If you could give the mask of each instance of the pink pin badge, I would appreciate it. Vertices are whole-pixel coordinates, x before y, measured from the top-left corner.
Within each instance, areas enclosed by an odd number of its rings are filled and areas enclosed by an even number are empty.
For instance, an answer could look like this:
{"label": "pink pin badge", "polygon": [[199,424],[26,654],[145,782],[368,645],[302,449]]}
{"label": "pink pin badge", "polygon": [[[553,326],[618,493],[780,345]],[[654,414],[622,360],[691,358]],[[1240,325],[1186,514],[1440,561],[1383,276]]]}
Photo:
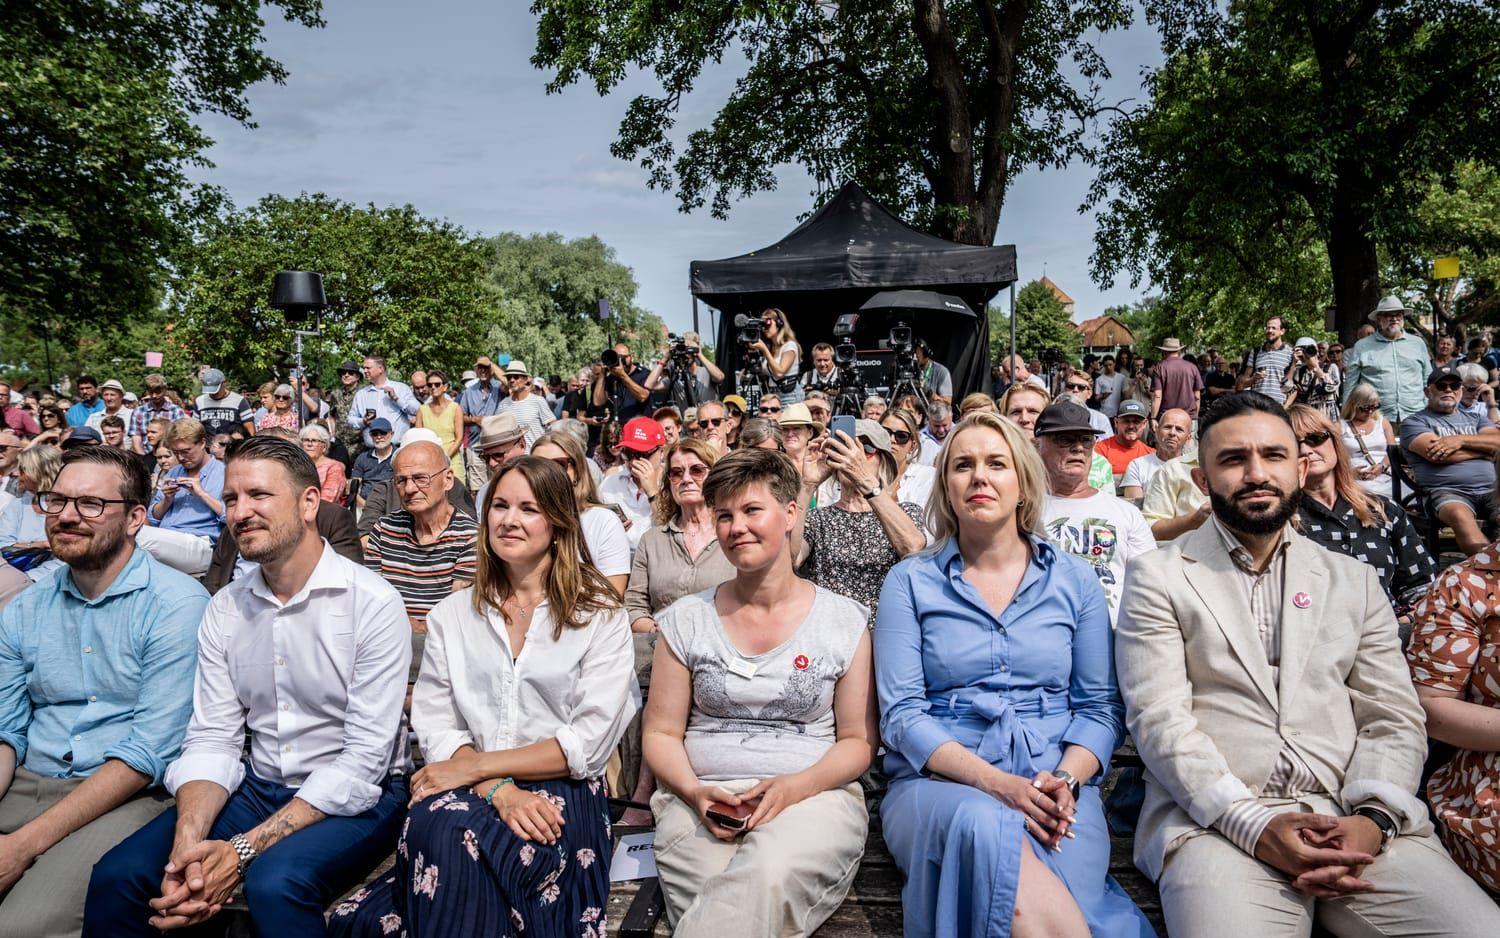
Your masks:
{"label": "pink pin badge", "polygon": [[1306,592],[1297,592],[1293,598],[1293,603],[1296,608],[1301,609],[1307,609],[1311,606],[1312,602],[1310,595]]}

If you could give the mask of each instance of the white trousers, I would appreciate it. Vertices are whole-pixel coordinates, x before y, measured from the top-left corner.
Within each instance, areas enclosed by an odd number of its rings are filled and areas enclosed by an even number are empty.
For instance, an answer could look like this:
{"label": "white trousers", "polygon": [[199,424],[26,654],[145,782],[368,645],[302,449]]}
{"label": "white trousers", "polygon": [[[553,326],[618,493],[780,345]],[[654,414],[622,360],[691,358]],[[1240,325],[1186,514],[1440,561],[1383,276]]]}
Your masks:
{"label": "white trousers", "polygon": [[1313,899],[1293,889],[1288,876],[1246,854],[1216,831],[1193,836],[1175,848],[1168,860],[1159,883],[1168,933],[1172,936],[1223,938],[1240,935],[1262,938],[1306,938],[1315,923],[1341,938],[1386,938],[1390,936],[1500,936],[1500,908],[1449,857],[1435,836],[1398,836],[1361,876],[1376,886],[1375,891],[1332,900]]}
{"label": "white trousers", "polygon": [[[655,857],[669,921],[675,938],[775,938],[810,935],[838,908],[847,894],[865,850],[869,819],[859,784],[853,784],[825,791],[784,810],[777,818],[732,841],[720,841],[707,831],[696,812],[678,797],[658,790],[650,801],[656,821]],[[754,780],[717,783],[735,794],[753,787]]]}
{"label": "white trousers", "polygon": [[136,536],[136,544],[162,563],[190,576],[200,577],[208,572],[214,547],[207,537],[153,527],[148,525],[140,529]]}

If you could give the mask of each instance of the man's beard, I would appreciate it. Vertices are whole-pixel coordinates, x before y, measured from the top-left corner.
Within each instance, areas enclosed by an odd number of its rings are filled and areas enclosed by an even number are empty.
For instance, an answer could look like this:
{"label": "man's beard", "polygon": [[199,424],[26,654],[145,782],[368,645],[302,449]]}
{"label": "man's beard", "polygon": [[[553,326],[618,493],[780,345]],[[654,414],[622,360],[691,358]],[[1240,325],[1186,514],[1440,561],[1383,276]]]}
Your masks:
{"label": "man's beard", "polygon": [[305,527],[300,518],[287,525],[271,525],[258,521],[253,525],[266,533],[253,548],[241,536],[242,530],[235,531],[237,545],[241,556],[250,561],[258,563],[264,563],[276,560],[291,553],[299,544],[305,532]]}
{"label": "man's beard", "polygon": [[[1287,494],[1274,484],[1245,485],[1233,498],[1222,495],[1211,487],[1209,492],[1213,513],[1225,526],[1234,531],[1252,535],[1269,535],[1281,530],[1299,509],[1304,493],[1298,488]],[[1262,491],[1279,499],[1269,511],[1258,513],[1247,512],[1238,505],[1238,497]]]}
{"label": "man's beard", "polygon": [[60,542],[50,537],[55,531],[49,531],[49,544],[54,556],[68,564],[71,568],[84,572],[94,572],[105,568],[114,561],[125,548],[128,541],[125,532],[125,527],[122,523],[100,528],[91,528],[85,525],[59,524],[56,528],[69,533],[84,535],[85,540],[78,542]]}

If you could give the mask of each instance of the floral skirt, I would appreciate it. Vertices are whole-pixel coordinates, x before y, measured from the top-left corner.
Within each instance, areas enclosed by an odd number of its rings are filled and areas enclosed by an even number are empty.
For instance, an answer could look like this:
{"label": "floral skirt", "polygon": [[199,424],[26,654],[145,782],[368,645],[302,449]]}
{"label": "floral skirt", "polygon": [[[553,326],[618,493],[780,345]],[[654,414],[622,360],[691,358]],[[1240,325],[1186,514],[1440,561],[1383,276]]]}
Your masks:
{"label": "floral skirt", "polygon": [[432,796],[411,808],[404,824],[392,873],[338,905],[329,922],[329,933],[337,938],[453,936],[525,936],[529,938],[604,938],[612,849],[607,794],[603,780],[562,780],[517,784],[556,803],[564,815],[561,839],[551,846],[519,839],[491,807],[467,789],[455,789]]}

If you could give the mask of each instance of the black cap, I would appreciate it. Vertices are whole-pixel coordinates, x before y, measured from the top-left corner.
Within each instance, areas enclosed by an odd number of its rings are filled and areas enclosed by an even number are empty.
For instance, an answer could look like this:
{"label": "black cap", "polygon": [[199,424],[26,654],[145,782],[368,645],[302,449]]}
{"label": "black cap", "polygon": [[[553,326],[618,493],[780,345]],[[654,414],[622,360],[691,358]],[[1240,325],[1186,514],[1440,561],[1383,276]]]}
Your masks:
{"label": "black cap", "polygon": [[1443,365],[1435,368],[1430,372],[1425,383],[1429,386],[1433,385],[1443,378],[1450,377],[1461,381],[1457,368],[1452,365]]}
{"label": "black cap", "polygon": [[1036,436],[1073,432],[1094,432],[1087,408],[1070,399],[1065,399],[1054,403],[1045,408],[1037,419],[1034,432]]}
{"label": "black cap", "polygon": [[347,360],[340,364],[337,370],[339,372],[349,372],[358,374],[362,372],[361,366],[352,360]]}

